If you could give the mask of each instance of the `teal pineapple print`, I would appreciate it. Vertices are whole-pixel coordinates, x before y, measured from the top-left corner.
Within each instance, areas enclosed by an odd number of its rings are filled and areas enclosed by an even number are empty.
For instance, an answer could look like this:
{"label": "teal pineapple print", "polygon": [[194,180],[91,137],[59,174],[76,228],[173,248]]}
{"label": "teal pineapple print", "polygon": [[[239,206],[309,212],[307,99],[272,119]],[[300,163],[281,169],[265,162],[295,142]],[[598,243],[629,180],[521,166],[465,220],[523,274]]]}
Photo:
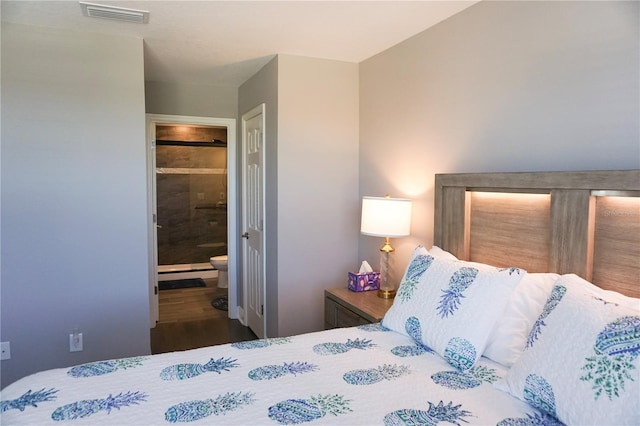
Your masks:
{"label": "teal pineapple print", "polygon": [[464,291],[473,283],[476,278],[478,273],[478,269],[470,267],[462,267],[454,273],[450,279],[448,289],[443,290],[437,310],[441,318],[445,318],[452,314],[459,308]]}
{"label": "teal pineapple print", "polygon": [[326,355],[333,355],[345,353],[353,349],[365,350],[377,346],[370,341],[372,340],[355,338],[357,339],[347,339],[346,343],[332,342],[321,343],[313,346],[313,350],[316,354],[325,356]]}
{"label": "teal pineapple print", "polygon": [[552,386],[541,376],[534,374],[529,374],[525,380],[525,385],[523,391],[524,400],[530,404],[531,406],[549,414],[554,417],[557,417],[556,412],[556,404],[555,397]]}
{"label": "teal pineapple print", "polygon": [[379,322],[377,323],[367,324],[363,324],[356,327],[360,330],[361,330],[369,332],[380,332],[378,331],[384,332],[389,331],[391,330],[386,327],[385,327]]}
{"label": "teal pineapple print", "polygon": [[129,392],[125,393],[120,393],[115,396],[110,395],[106,398],[100,399],[82,400],[59,407],[52,413],[51,418],[55,421],[74,420],[88,417],[101,411],[105,411],[110,415],[112,409],[119,409],[132,405],[137,405],[141,402],[146,401],[147,394],[139,392]]}
{"label": "teal pineapple print", "polygon": [[463,371],[443,371],[433,374],[431,377],[435,383],[453,390],[460,390],[474,388],[480,386],[483,382],[492,383],[498,380],[498,377],[495,369],[490,369],[484,366],[476,365],[470,369]]}
{"label": "teal pineapple print", "polygon": [[458,421],[467,422],[464,417],[472,416],[471,412],[461,409],[461,405],[454,405],[451,401],[446,405],[441,401],[436,405],[428,401],[429,406],[427,410],[409,409],[405,409],[397,410],[387,414],[383,419],[385,426],[434,426],[441,422],[446,422],[460,426]]}
{"label": "teal pineapple print", "polygon": [[259,367],[251,370],[248,374],[249,378],[256,381],[265,380],[270,380],[285,376],[286,375],[294,375],[317,371],[318,367],[317,365],[306,363],[308,362],[296,362],[286,363],[286,362],[282,365],[268,365]]}
{"label": "teal pineapple print", "polygon": [[418,318],[414,317],[409,317],[405,323],[405,329],[407,333],[416,343],[416,345],[407,345],[397,346],[391,349],[392,353],[397,356],[404,357],[417,356],[426,353],[433,353],[432,349],[422,343],[422,337],[421,324]]}
{"label": "teal pineapple print", "polygon": [[391,353],[399,357],[410,357],[419,356],[423,354],[429,353],[433,353],[433,350],[426,346],[420,345],[403,345],[401,346],[396,346],[391,349]]}
{"label": "teal pineapple print", "polygon": [[458,337],[453,337],[447,344],[444,351],[443,358],[451,365],[461,371],[467,370],[472,367],[475,362],[477,355],[475,347],[466,339]]}
{"label": "teal pineapple print", "polygon": [[407,318],[405,325],[405,331],[407,332],[408,336],[412,338],[416,343],[422,344],[422,330],[420,320],[416,317],[412,317]]}
{"label": "teal pineapple print", "polygon": [[212,358],[207,364],[187,363],[172,365],[163,369],[160,374],[160,378],[163,380],[183,380],[192,378],[208,372],[215,372],[220,374],[224,371],[230,371],[230,368],[239,367],[235,359],[225,359],[224,357],[216,360]]}
{"label": "teal pineapple print", "polygon": [[386,364],[375,368],[351,370],[343,375],[343,380],[348,383],[354,385],[371,385],[385,380],[390,381],[410,373],[408,367],[404,365],[395,365]]}
{"label": "teal pineapple print", "polygon": [[249,341],[237,342],[230,345],[236,349],[245,350],[256,349],[268,347],[274,345],[279,345],[291,343],[291,337],[282,337],[278,338],[272,338],[253,340]]}
{"label": "teal pineapple print", "polygon": [[592,297],[593,299],[603,303],[603,305],[608,305],[619,306],[619,304],[614,302],[611,302],[599,297],[593,296]]}
{"label": "teal pineapple print", "polygon": [[165,413],[165,420],[171,423],[196,421],[214,415],[224,415],[229,412],[236,410],[244,406],[254,403],[254,394],[238,392],[233,393],[227,392],[226,394],[220,395],[214,399],[198,400],[183,402],[169,407]]}
{"label": "teal pineapple print", "polygon": [[141,365],[144,360],[148,359],[148,357],[140,356],[142,357],[135,357],[103,361],[88,363],[73,367],[66,373],[70,376],[76,378],[98,376],[110,373],[120,369],[124,370],[130,368],[134,368]]}
{"label": "teal pineapple print", "polygon": [[527,414],[527,417],[523,418],[510,418],[504,419],[496,424],[499,426],[566,426],[554,417],[544,413]]}
{"label": "teal pineapple print", "polygon": [[407,269],[407,271],[404,278],[400,284],[397,295],[402,302],[405,302],[409,300],[413,294],[423,274],[428,270],[432,263],[434,258],[429,255],[417,255],[411,262]]}
{"label": "teal pineapple print", "polygon": [[585,359],[586,363],[581,369],[587,372],[580,380],[592,382],[592,387],[596,401],[603,392],[611,400],[614,396],[619,397],[621,392],[625,390],[625,381],[634,381],[631,371],[636,369],[634,362],[640,355],[640,316],[624,316],[610,323],[598,334],[594,347],[595,355]]}
{"label": "teal pineapple print", "polygon": [[510,276],[514,274],[515,272],[518,276],[522,272],[523,272],[520,268],[514,267],[509,267],[507,268],[503,268],[499,269],[500,272],[507,271],[509,275]]}
{"label": "teal pineapple print", "polygon": [[321,418],[329,414],[336,416],[348,412],[352,411],[349,405],[350,401],[343,398],[345,397],[337,395],[323,395],[313,396],[308,399],[290,399],[280,402],[268,408],[268,417],[280,424],[287,425],[308,422]]}
{"label": "teal pineapple print", "polygon": [[46,390],[44,388],[35,392],[29,390],[18,398],[12,400],[0,402],[0,412],[5,412],[11,409],[17,409],[20,411],[24,411],[28,405],[37,408],[37,404],[41,402],[46,402],[55,400],[57,398],[55,394],[59,391],[53,388]]}
{"label": "teal pineapple print", "polygon": [[552,290],[551,293],[546,302],[542,312],[532,327],[532,328],[528,337],[525,349],[533,346],[533,345],[538,338],[543,326],[546,326],[545,320],[556,307],[559,304],[567,290],[565,286],[559,285],[555,285]]}

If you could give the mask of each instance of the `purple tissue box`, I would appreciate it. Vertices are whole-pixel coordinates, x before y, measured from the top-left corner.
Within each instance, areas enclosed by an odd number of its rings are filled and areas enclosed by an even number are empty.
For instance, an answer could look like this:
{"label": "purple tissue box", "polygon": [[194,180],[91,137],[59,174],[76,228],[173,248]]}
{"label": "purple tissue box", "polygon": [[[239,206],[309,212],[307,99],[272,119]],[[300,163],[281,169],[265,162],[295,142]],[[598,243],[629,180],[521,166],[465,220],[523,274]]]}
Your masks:
{"label": "purple tissue box", "polygon": [[348,289],[355,292],[358,292],[374,290],[378,290],[380,285],[380,272],[362,273],[356,273],[348,272]]}

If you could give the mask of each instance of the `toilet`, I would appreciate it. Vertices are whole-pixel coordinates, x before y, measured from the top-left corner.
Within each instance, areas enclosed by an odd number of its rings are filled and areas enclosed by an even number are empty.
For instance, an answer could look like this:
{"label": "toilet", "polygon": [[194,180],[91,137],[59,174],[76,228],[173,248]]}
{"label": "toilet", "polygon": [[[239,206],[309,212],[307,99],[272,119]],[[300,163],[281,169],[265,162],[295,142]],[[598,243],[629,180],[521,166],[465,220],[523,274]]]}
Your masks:
{"label": "toilet", "polygon": [[228,288],[228,255],[223,255],[221,256],[215,256],[210,258],[210,262],[213,267],[218,271],[218,279],[217,288]]}

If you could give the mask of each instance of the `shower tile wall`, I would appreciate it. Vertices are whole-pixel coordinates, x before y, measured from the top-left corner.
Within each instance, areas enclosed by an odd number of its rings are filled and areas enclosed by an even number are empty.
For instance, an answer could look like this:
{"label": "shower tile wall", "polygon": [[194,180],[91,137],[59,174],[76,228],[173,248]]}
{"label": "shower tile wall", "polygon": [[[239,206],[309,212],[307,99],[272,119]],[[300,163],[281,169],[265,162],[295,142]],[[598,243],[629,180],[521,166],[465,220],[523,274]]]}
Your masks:
{"label": "shower tile wall", "polygon": [[[208,263],[210,257],[227,253],[227,175],[221,171],[226,171],[226,147],[214,147],[164,146],[158,145],[156,149],[156,168],[161,169],[195,169],[188,173],[156,173],[158,223],[161,227],[157,229],[158,243],[158,265],[167,265],[197,263]],[[220,135],[220,129],[210,128],[186,128],[197,129],[199,133],[195,138],[192,130],[189,135],[180,127],[181,133],[177,135],[160,129],[160,125],[157,130],[157,140],[168,140],[197,141],[216,139],[226,140],[226,128]],[[203,169],[210,169],[203,175]]]}
{"label": "shower tile wall", "polygon": [[184,126],[158,125],[156,127],[156,140],[171,140],[193,142],[208,142],[215,139],[227,142],[226,127],[206,127]]}

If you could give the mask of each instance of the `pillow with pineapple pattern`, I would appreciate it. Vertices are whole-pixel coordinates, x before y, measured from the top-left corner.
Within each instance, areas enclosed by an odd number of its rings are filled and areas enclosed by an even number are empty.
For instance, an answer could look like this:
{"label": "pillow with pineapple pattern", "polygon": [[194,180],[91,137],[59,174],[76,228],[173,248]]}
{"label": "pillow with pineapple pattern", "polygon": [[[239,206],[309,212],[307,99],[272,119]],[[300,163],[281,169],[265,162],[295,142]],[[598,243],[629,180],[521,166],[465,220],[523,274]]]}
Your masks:
{"label": "pillow with pineapple pattern", "polygon": [[527,272],[517,268],[497,268],[490,266],[432,256],[423,246],[418,246],[413,253],[399,287],[392,306],[383,318],[383,326],[409,336],[415,340],[418,345],[428,347],[436,352],[454,367],[462,371],[471,368],[484,351],[490,334],[505,306],[513,290]]}
{"label": "pillow with pineapple pattern", "polygon": [[[532,325],[536,320],[553,286],[560,275],[553,273],[527,273],[513,291],[503,313],[493,329],[488,340],[483,355],[504,366],[509,367],[513,365],[524,349],[527,336]],[[458,260],[454,255],[435,246],[434,246],[428,250],[432,256]],[[488,266],[485,264],[473,263],[473,265]]]}
{"label": "pillow with pineapple pattern", "polygon": [[637,425],[640,421],[640,300],[627,297],[617,293],[594,290],[593,285],[573,274],[561,276],[552,290],[543,309],[528,336],[525,350],[502,380],[494,385],[527,402],[534,407],[551,415],[566,424],[594,424]]}

